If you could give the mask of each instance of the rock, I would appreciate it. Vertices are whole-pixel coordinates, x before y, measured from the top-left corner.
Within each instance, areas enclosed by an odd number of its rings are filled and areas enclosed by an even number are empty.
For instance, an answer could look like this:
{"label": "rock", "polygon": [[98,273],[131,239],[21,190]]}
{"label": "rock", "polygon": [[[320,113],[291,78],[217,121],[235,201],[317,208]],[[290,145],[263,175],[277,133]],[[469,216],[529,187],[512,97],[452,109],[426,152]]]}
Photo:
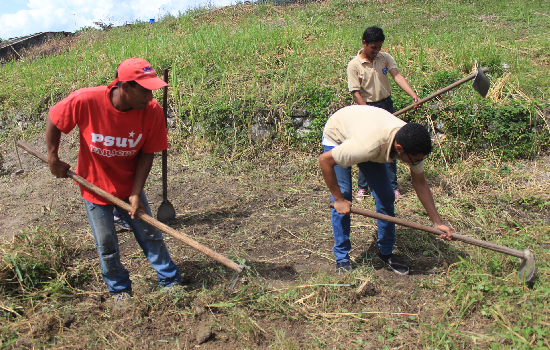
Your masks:
{"label": "rock", "polygon": [[250,136],[252,140],[256,142],[265,140],[266,139],[270,136],[271,132],[270,132],[269,128],[262,124],[258,123],[253,125],[252,125],[250,129]]}
{"label": "rock", "polygon": [[175,121],[175,119],[171,117],[168,117],[167,120],[168,128],[171,128],[173,125]]}
{"label": "rock", "polygon": [[357,290],[356,293],[360,296],[373,296],[379,293],[379,292],[375,285],[369,281],[365,281]]}
{"label": "rock", "polygon": [[274,117],[278,119],[281,119],[285,114],[284,109],[280,107],[279,107],[274,110]]}
{"label": "rock", "polygon": [[206,312],[206,309],[202,306],[197,305],[197,306],[194,307],[194,310],[195,314],[197,317],[200,316]]}
{"label": "rock", "polygon": [[297,170],[296,169],[295,167],[291,166],[282,166],[278,169],[283,173],[291,174],[295,174]]}
{"label": "rock", "polygon": [[212,335],[212,328],[208,325],[201,325],[198,330],[196,336],[196,340],[198,345],[204,343],[209,340],[209,339]]}
{"label": "rock", "polygon": [[292,116],[291,121],[294,126],[294,127],[298,128],[302,126],[304,122],[304,118],[302,117],[293,117]]}
{"label": "rock", "polygon": [[291,117],[295,118],[300,117],[308,117],[308,115],[309,115],[307,111],[301,108],[297,108],[292,111]]}
{"label": "rock", "polygon": [[296,130],[296,136],[299,137],[303,137],[307,135],[312,131],[307,128],[303,127],[302,127]]}

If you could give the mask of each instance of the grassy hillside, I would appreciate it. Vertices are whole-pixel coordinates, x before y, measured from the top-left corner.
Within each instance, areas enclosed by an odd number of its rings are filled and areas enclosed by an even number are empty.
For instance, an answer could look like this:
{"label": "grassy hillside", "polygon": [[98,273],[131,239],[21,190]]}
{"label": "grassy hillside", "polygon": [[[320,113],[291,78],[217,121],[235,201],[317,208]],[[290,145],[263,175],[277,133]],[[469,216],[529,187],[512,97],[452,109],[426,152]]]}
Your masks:
{"label": "grassy hillside", "polygon": [[[547,1],[511,1],[503,4],[499,1],[401,1],[396,2],[360,1],[336,1],[286,6],[244,4],[222,9],[198,9],[180,17],[167,16],[153,25],[143,23],[106,30],[83,29],[75,38],[58,41],[63,50],[42,50],[57,53],[43,57],[30,55],[19,61],[7,63],[0,70],[0,113],[5,138],[15,121],[41,122],[48,108],[77,88],[109,84],[119,62],[131,56],[147,58],[159,72],[165,67],[170,69],[171,85],[169,101],[183,136],[205,136],[216,143],[217,151],[224,153],[245,148],[254,142],[249,133],[251,127],[258,123],[271,132],[271,138],[295,146],[317,148],[321,127],[331,112],[352,102],[346,86],[346,64],[360,48],[362,32],[368,25],[378,25],[386,30],[385,50],[394,56],[401,70],[421,98],[472,72],[478,66],[489,66],[493,87],[488,100],[482,100],[467,84],[423,109],[402,118],[430,125],[435,121],[447,135],[445,146],[451,157],[464,157],[471,150],[492,148],[494,152],[508,156],[532,157],[548,147],[548,129],[538,115],[548,104],[550,80],[548,22],[550,7]],[[294,133],[297,126],[290,117],[305,110],[312,121],[308,135]],[[393,87],[396,110],[411,103],[410,98],[397,87]]]}
{"label": "grassy hillside", "polygon": [[[3,162],[0,178],[0,234],[11,238],[0,243],[0,349],[57,348],[132,349],[278,349],[550,349],[550,265],[550,132],[542,117],[550,99],[549,1],[381,1],[329,1],[303,5],[243,4],[221,9],[197,9],[179,17],[166,17],[152,25],[143,23],[107,30],[85,29],[68,39],[59,39],[33,51],[22,52],[23,59],[0,66],[0,149]],[[131,56],[147,58],[158,71],[170,67],[169,105],[173,117],[168,165],[168,194],[178,216],[168,225],[246,267],[233,291],[227,290],[234,273],[171,237],[165,240],[187,286],[168,296],[158,289],[156,277],[130,232],[119,232],[122,263],[129,269],[136,293],[126,309],[116,310],[99,273],[99,262],[79,192],[71,180],[53,179],[46,166],[24,152],[15,153],[12,139],[25,138],[44,151],[43,121],[48,108],[79,87],[109,84],[120,61]],[[369,25],[382,25],[387,36],[385,47],[421,98],[467,75],[478,66],[489,66],[492,87],[487,100],[477,95],[468,83],[402,118],[423,123],[440,134],[424,172],[443,220],[463,234],[515,249],[531,249],[537,259],[537,276],[528,284],[516,278],[521,259],[456,242],[443,242],[424,232],[397,226],[396,251],[411,265],[411,276],[396,276],[376,260],[375,221],[356,215],[352,217],[352,273],[341,277],[334,272],[328,196],[317,162],[321,126],[333,111],[352,102],[346,86],[346,63],[359,51],[362,31]],[[398,163],[398,177],[404,198],[396,203],[396,216],[418,223],[431,224],[411,185],[407,167]],[[154,214],[161,200],[161,169],[158,158],[145,185]],[[62,158],[75,165],[77,134],[62,137]],[[395,85],[393,94],[397,110],[411,102]],[[256,141],[250,131],[260,126],[272,133],[267,139]],[[297,133],[299,115],[310,118],[309,133]],[[354,207],[373,210],[373,201],[368,197]]]}

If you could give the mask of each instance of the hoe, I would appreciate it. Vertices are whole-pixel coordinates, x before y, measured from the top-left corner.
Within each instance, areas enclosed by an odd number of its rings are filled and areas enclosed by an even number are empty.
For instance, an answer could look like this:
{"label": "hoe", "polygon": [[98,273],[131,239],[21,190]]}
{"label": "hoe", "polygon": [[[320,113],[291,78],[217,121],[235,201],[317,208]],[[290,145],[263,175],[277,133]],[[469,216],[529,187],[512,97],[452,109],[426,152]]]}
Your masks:
{"label": "hoe", "polygon": [[[192,248],[198,251],[228,267],[236,272],[230,285],[230,289],[233,289],[238,279],[239,275],[245,267],[236,263],[222,255],[197,242],[188,236],[177,231],[144,213],[137,213],[137,217],[142,220],[186,244]],[[124,210],[131,211],[132,207],[127,203],[96,186],[92,184],[71,170],[68,170],[67,174],[72,179],[86,188],[118,206]],[[16,145],[25,150],[43,161],[47,163],[47,157],[39,152],[29,144],[19,140]]]}
{"label": "hoe", "polygon": [[[521,251],[494,244],[489,242],[478,240],[467,236],[461,235],[457,233],[453,233],[452,238],[454,240],[481,247],[520,258],[521,260],[520,268],[518,274],[519,279],[528,282],[532,280],[535,274],[536,269],[535,264],[535,259],[533,254],[528,248]],[[439,236],[446,233],[435,228],[393,217],[367,210],[357,209],[352,207],[350,212],[357,214],[405,226],[435,234]],[[333,209],[333,204],[330,205]]]}

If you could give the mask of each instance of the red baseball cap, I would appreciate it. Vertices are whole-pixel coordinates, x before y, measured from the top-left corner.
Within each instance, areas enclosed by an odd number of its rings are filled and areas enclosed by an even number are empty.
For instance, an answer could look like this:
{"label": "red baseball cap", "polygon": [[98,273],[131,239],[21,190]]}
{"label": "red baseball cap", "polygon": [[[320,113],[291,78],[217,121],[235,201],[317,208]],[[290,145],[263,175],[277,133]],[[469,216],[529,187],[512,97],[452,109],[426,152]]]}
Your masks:
{"label": "red baseball cap", "polygon": [[144,60],[139,58],[131,58],[122,62],[117,69],[117,78],[111,84],[121,81],[121,82],[128,81],[134,81],[146,89],[153,90],[159,89],[168,85],[157,76],[151,64]]}

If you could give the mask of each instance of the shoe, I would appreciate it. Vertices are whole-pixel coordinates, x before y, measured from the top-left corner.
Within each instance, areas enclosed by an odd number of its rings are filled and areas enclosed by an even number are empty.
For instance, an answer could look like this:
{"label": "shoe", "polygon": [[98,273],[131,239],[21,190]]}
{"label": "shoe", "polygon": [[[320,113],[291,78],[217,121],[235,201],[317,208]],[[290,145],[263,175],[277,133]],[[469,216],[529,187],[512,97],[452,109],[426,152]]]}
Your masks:
{"label": "shoe", "polygon": [[132,292],[120,292],[118,293],[114,293],[113,296],[115,304],[115,307],[121,307],[127,304],[127,300],[129,300],[132,296]]}
{"label": "shoe", "polygon": [[131,228],[127,222],[122,218],[122,217],[115,215],[112,217],[114,218],[114,222],[120,229],[125,230],[131,230]]}
{"label": "shoe", "polygon": [[364,189],[359,189],[355,197],[357,201],[362,201],[364,196],[368,195],[367,194],[367,191]]}
{"label": "shoe", "polygon": [[409,268],[405,262],[399,257],[393,254],[385,255],[383,255],[379,253],[378,256],[391,270],[398,274],[403,275],[408,275],[409,273]]}
{"label": "shoe", "polygon": [[339,274],[344,274],[348,273],[352,271],[352,267],[350,262],[348,261],[344,262],[337,263],[336,272]]}
{"label": "shoe", "polygon": [[394,192],[395,197],[395,201],[399,200],[402,196],[399,190],[400,189],[395,189]]}

